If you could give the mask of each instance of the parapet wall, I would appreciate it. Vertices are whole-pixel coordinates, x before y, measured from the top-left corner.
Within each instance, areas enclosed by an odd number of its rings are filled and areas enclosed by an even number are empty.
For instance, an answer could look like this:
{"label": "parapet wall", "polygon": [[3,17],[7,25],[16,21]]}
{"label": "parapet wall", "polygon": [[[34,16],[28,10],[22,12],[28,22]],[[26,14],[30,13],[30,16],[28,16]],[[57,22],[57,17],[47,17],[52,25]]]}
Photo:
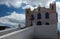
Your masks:
{"label": "parapet wall", "polygon": [[0,39],[32,39],[33,33],[33,27],[29,27],[24,29],[16,31],[15,31],[11,33],[1,36],[0,35]]}
{"label": "parapet wall", "polygon": [[11,29],[1,30],[0,32],[0,36],[13,32],[19,30],[18,28],[9,28]]}
{"label": "parapet wall", "polygon": [[35,38],[52,38],[57,39],[57,25],[56,24],[54,25],[47,25],[35,26],[34,33]]}
{"label": "parapet wall", "polygon": [[24,29],[18,30],[8,34],[1,36],[0,35],[0,39],[26,39],[39,38],[48,38],[57,39],[57,25],[56,24],[54,25],[43,25],[39,26],[33,25],[35,26],[28,27]]}

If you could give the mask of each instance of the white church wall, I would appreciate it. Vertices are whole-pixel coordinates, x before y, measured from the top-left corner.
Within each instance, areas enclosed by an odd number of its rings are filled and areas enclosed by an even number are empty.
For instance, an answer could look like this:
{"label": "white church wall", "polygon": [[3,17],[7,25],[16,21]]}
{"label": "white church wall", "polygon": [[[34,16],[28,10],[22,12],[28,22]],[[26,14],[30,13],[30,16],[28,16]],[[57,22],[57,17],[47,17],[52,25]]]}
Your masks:
{"label": "white church wall", "polygon": [[34,37],[37,38],[57,38],[57,25],[56,24],[54,25],[47,25],[35,26],[34,33]]}
{"label": "white church wall", "polygon": [[0,35],[0,39],[31,39],[33,34],[33,27],[30,27],[20,30],[14,32],[1,36]]}

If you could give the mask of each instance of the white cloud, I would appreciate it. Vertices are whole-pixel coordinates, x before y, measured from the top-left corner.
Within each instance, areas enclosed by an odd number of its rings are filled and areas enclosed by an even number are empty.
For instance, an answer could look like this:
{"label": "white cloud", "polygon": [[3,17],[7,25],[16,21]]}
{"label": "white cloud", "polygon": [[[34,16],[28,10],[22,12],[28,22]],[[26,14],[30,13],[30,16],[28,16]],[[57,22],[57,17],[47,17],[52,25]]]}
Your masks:
{"label": "white cloud", "polygon": [[56,2],[56,6],[58,14],[60,11],[60,2]]}
{"label": "white cloud", "polygon": [[[56,0],[37,0],[39,1],[35,0],[24,0],[23,3],[26,3],[26,6],[22,8],[24,9],[30,7],[31,9],[32,10],[39,5],[42,7],[44,7],[48,8],[50,3],[54,2]],[[33,7],[34,6],[36,7]]]}
{"label": "white cloud", "polygon": [[21,7],[21,4],[24,3],[31,6],[40,4],[42,6],[46,6],[47,5],[48,7],[48,4],[53,2],[54,1],[56,0],[37,0],[39,1],[35,0],[0,0],[0,4],[4,4],[8,6],[8,7],[12,6],[17,8]]}
{"label": "white cloud", "polygon": [[58,20],[60,23],[60,2],[56,2],[56,8],[58,15]]}
{"label": "white cloud", "polygon": [[12,14],[6,18],[13,18],[11,19],[21,20],[25,19],[25,14],[19,14],[14,11],[13,13],[12,11]]}
{"label": "white cloud", "polygon": [[58,14],[58,29],[60,32],[60,2],[56,2],[56,10]]}
{"label": "white cloud", "polygon": [[[52,3],[53,1],[55,1],[55,0],[38,0],[38,1],[37,0],[33,0],[36,1],[34,2],[37,5],[37,3],[40,4],[41,6],[48,6],[48,4]],[[36,3],[35,2],[36,2]]]}
{"label": "white cloud", "polygon": [[21,8],[24,9],[30,8],[31,10],[35,10],[33,9],[35,8],[30,5],[27,5],[24,7]]}
{"label": "white cloud", "polygon": [[25,14],[19,14],[14,11],[13,13],[12,11],[12,14],[8,16],[2,17],[0,19],[0,23],[7,24],[9,24],[13,26],[17,26],[18,24],[25,25],[24,22],[25,24]]}
{"label": "white cloud", "polygon": [[4,4],[8,6],[8,7],[12,6],[18,8],[21,6],[22,0],[0,0],[0,4]]}

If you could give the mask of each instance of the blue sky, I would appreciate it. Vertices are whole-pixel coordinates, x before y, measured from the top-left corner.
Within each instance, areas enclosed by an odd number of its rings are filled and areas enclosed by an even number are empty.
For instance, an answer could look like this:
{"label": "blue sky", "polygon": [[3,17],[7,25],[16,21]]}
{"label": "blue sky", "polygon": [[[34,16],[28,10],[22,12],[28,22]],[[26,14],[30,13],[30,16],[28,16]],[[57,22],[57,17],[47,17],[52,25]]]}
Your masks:
{"label": "blue sky", "polygon": [[[20,24],[23,26],[25,25],[25,8],[29,8],[30,6],[31,10],[32,10],[40,4],[42,6],[48,7],[48,3],[49,4],[55,1],[56,1],[57,7],[57,11],[59,14],[60,10],[60,1],[58,0],[43,0],[45,1],[41,0],[0,0],[0,25],[13,26],[17,27],[19,23]],[[59,19],[59,24],[60,22],[60,13],[58,17]],[[44,3],[43,4],[43,2],[44,2]]]}
{"label": "blue sky", "polygon": [[60,0],[55,0],[58,2],[60,2]]}
{"label": "blue sky", "polygon": [[[0,5],[0,17],[6,16],[9,15],[11,15],[11,12],[15,11],[20,14],[22,13],[23,15],[25,13],[25,9],[22,9],[22,7],[17,8],[13,7],[14,6],[9,7],[5,5]],[[26,4],[21,5],[24,6]],[[9,11],[9,14],[8,13]]]}

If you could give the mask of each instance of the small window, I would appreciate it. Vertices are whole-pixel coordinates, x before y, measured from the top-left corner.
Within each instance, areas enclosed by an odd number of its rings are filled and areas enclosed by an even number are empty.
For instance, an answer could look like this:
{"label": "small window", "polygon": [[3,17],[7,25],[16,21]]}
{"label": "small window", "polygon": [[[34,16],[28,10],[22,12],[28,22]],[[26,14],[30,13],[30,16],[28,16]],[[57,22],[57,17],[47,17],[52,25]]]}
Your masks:
{"label": "small window", "polygon": [[34,20],[34,15],[31,15],[31,20]]}
{"label": "small window", "polygon": [[49,25],[49,23],[46,23],[46,25]]}
{"label": "small window", "polygon": [[40,11],[40,8],[37,10]]}
{"label": "small window", "polygon": [[37,15],[37,19],[41,19],[41,14],[39,12]]}
{"label": "small window", "polygon": [[47,19],[49,19],[49,14],[50,13],[46,12],[45,17]]}
{"label": "small window", "polygon": [[37,25],[41,25],[43,24],[39,21],[38,20]]}
{"label": "small window", "polygon": [[54,7],[52,5],[52,10],[54,10]]}

